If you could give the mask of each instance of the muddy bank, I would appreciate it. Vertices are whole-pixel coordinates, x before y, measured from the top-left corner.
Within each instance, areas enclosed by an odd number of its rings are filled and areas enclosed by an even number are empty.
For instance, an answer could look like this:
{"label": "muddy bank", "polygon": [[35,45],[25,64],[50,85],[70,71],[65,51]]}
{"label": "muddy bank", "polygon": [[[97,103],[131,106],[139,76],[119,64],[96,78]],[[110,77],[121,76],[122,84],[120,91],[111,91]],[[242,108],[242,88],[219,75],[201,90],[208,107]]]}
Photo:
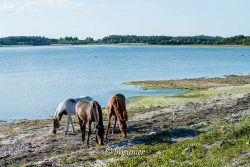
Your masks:
{"label": "muddy bank", "polygon": [[229,96],[228,98],[215,99],[210,101],[203,101],[195,103],[194,102],[190,102],[183,105],[177,105],[159,110],[155,111],[151,111],[146,113],[136,115],[131,119],[134,121],[132,127],[133,131],[139,132],[142,131],[151,131],[156,129],[160,129],[169,128],[175,126],[180,126],[191,125],[200,122],[209,118],[215,118],[226,115],[226,114],[235,113],[248,109],[250,105],[250,92],[245,94],[241,94]]}

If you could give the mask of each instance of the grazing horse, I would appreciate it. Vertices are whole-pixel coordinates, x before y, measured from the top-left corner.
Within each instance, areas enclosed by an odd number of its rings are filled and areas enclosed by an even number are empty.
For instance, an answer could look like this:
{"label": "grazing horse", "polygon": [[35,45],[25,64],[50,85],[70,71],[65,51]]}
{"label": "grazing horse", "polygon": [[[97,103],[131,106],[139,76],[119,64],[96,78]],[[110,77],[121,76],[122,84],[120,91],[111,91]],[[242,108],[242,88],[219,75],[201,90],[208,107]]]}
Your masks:
{"label": "grazing horse", "polygon": [[88,122],[89,129],[88,134],[87,144],[89,144],[89,138],[91,134],[91,124],[92,122],[96,122],[96,140],[97,144],[99,144],[103,145],[104,132],[103,119],[102,114],[102,110],[98,102],[94,101],[79,101],[76,106],[76,114],[78,118],[80,127],[82,134],[82,142],[86,141],[85,140],[86,123]]}
{"label": "grazing horse", "polygon": [[53,120],[53,129],[52,133],[55,134],[56,134],[57,129],[60,127],[60,122],[63,115],[67,115],[67,120],[65,134],[67,134],[69,126],[70,122],[71,123],[73,131],[74,132],[75,132],[72,119],[72,115],[76,114],[75,113],[75,106],[79,101],[84,100],[91,101],[92,99],[91,97],[87,96],[83,97],[81,97],[74,99],[67,99],[60,103],[56,110]]}
{"label": "grazing horse", "polygon": [[108,133],[110,126],[110,121],[113,114],[115,116],[115,120],[113,130],[112,134],[113,132],[114,134],[117,118],[118,120],[118,126],[120,130],[123,134],[126,139],[127,134],[126,133],[127,125],[126,123],[128,119],[127,114],[126,106],[125,101],[125,96],[121,94],[115,94],[113,95],[112,95],[108,102],[107,106],[108,112],[108,124],[106,136],[106,141],[107,139]]}

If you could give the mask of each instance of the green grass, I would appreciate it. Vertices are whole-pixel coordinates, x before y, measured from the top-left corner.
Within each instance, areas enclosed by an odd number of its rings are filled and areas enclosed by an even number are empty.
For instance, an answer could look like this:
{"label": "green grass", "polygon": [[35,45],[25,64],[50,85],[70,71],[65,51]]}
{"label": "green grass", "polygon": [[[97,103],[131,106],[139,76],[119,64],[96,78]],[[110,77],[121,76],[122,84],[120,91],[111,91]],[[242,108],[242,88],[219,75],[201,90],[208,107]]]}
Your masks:
{"label": "green grass", "polygon": [[176,80],[172,80],[146,81],[136,81],[126,82],[123,84],[129,84],[147,86],[151,87],[164,88],[174,88],[186,90],[202,90],[206,89],[219,87],[226,86],[241,86],[246,84],[250,84],[250,75],[240,76],[234,75],[230,75],[222,78],[202,78],[186,79]]}
{"label": "green grass", "polygon": [[[241,152],[245,151],[250,149],[250,145],[246,144],[250,137],[250,128],[249,124],[244,126],[238,127],[236,131],[241,134],[240,136],[236,136],[232,134],[226,135],[219,131],[208,133],[202,134],[190,140],[186,140],[182,142],[173,144],[166,143],[162,143],[154,145],[138,145],[132,148],[135,149],[139,149],[146,150],[145,156],[129,156],[108,165],[111,166],[160,166],[218,166],[222,166],[230,162],[234,158],[239,156]],[[214,144],[215,142],[220,140],[227,141],[223,146]],[[185,148],[186,148],[192,145],[196,147],[189,152],[184,152]],[[248,160],[249,156],[246,156],[244,158]]]}
{"label": "green grass", "polygon": [[176,105],[185,104],[189,102],[196,102],[215,98],[219,98],[228,97],[229,95],[243,93],[250,93],[250,75],[243,76],[232,75],[222,78],[197,78],[193,79],[171,80],[149,81],[139,81],[127,82],[123,84],[143,85],[142,86],[157,88],[175,88],[188,90],[188,92],[183,94],[171,95],[149,96],[140,96],[134,97],[127,99],[127,107],[130,112],[135,113],[151,110],[156,110],[154,109],[160,108],[167,107],[171,105]]}
{"label": "green grass", "polygon": [[90,155],[86,153],[82,153],[82,155],[78,155],[77,157],[68,157],[66,156],[60,159],[60,163],[66,164],[65,163],[69,164],[73,164],[74,162],[74,165],[81,164],[82,164],[86,162],[89,162],[87,163],[93,162],[98,159],[98,160],[107,158],[112,157],[114,157],[114,154],[112,153],[95,153],[92,155]]}
{"label": "green grass", "polygon": [[[232,161],[236,161],[236,164],[240,165],[249,164],[250,156],[249,154],[244,154],[245,151],[250,151],[250,144],[246,143],[250,141],[250,109],[237,113],[238,117],[236,122],[232,123],[228,121],[230,118],[234,118],[232,114],[229,114],[224,116],[206,120],[211,124],[201,129],[204,132],[193,138],[185,139],[181,139],[178,143],[164,142],[159,141],[159,138],[155,138],[154,141],[149,141],[157,144],[153,145],[148,143],[137,145],[129,149],[138,149],[145,150],[145,154],[142,156],[127,156],[122,159],[112,163],[107,164],[112,167],[117,166],[168,166],[172,167],[179,166],[200,166],[224,166],[231,163]],[[190,146],[195,146],[195,148],[187,152],[184,152],[185,148]],[[228,129],[228,131],[223,131],[223,129]],[[209,130],[209,132],[205,131]]]}
{"label": "green grass", "polygon": [[170,95],[150,96],[140,96],[129,98],[127,101],[127,107],[129,111],[137,112],[151,110],[157,108],[167,107],[171,105],[178,105],[185,104],[189,102],[198,102],[204,100],[208,100],[218,98],[225,98],[229,96],[230,95],[244,93],[250,93],[250,84],[245,84],[247,85],[239,86],[229,86],[213,88],[210,88],[206,90],[195,91],[184,94]]}

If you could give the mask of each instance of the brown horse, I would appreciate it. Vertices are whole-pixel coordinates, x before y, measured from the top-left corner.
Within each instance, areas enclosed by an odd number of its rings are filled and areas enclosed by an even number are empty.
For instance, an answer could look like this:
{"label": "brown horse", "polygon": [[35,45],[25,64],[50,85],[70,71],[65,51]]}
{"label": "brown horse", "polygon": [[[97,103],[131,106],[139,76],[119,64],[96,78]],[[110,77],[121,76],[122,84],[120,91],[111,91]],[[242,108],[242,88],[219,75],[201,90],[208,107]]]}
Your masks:
{"label": "brown horse", "polygon": [[85,140],[86,123],[88,122],[89,128],[88,135],[87,144],[89,144],[89,138],[91,134],[91,124],[92,122],[96,122],[96,140],[97,144],[99,144],[103,145],[104,132],[103,119],[102,114],[102,110],[98,102],[94,101],[87,101],[81,100],[83,101],[79,101],[76,106],[76,114],[78,118],[80,127],[82,134],[82,142],[86,141]]}
{"label": "brown horse", "polygon": [[126,123],[128,119],[127,114],[126,106],[125,101],[125,96],[121,94],[116,94],[112,95],[108,102],[107,106],[108,112],[108,124],[106,136],[106,141],[107,139],[108,133],[110,126],[110,120],[113,114],[115,116],[115,120],[113,130],[112,134],[113,132],[114,134],[117,118],[118,120],[118,126],[120,130],[123,134],[126,139],[127,135],[126,133],[127,125]]}

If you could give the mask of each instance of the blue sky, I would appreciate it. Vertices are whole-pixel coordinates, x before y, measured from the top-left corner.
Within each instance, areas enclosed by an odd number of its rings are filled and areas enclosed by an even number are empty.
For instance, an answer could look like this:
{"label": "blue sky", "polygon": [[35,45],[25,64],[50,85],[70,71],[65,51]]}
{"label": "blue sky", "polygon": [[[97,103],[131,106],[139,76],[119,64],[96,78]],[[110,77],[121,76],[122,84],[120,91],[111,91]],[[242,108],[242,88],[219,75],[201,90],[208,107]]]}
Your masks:
{"label": "blue sky", "polygon": [[200,0],[113,0],[0,0],[0,37],[20,35],[38,35],[57,38],[67,36],[76,36],[81,39],[90,36],[96,39],[112,34],[156,35],[169,35],[174,36],[187,35],[203,35],[224,36],[224,37],[242,34],[243,35],[250,35],[250,14],[249,10],[250,6],[250,0],[208,0],[206,1]]}

